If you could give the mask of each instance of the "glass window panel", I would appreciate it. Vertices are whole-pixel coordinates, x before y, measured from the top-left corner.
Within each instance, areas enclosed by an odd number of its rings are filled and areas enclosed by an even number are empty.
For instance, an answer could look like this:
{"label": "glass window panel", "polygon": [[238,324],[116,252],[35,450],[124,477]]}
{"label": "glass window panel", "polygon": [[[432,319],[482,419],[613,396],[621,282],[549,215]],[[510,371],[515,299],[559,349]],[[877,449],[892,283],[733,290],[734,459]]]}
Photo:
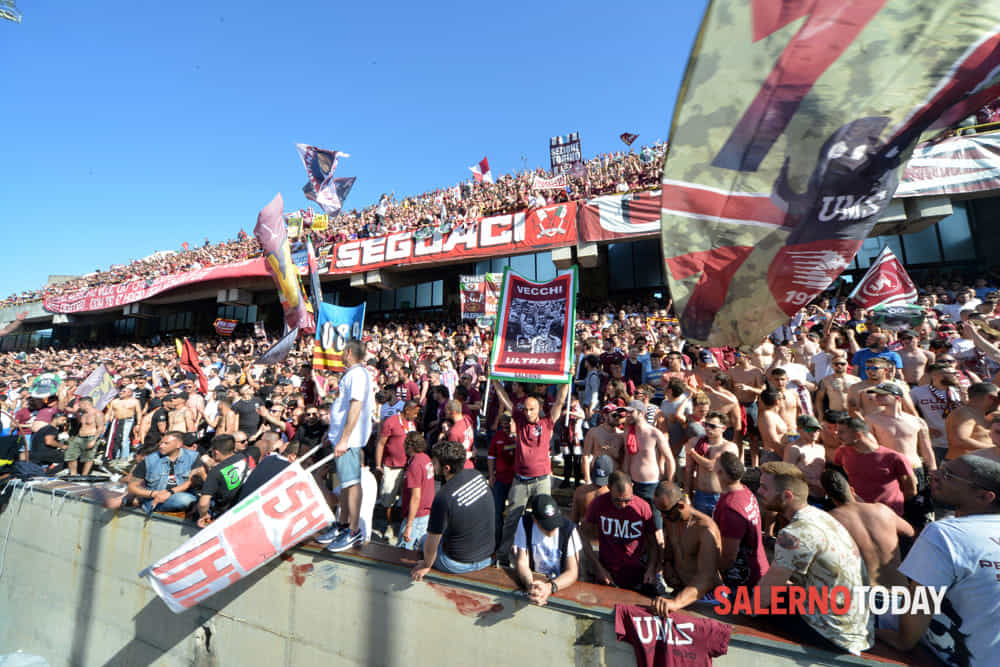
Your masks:
{"label": "glass window panel", "polygon": [[255,305],[249,305],[247,311],[247,322],[256,322],[258,319],[258,307]]}
{"label": "glass window panel", "polygon": [[475,268],[475,273],[478,274],[490,272],[490,267],[491,263],[490,260],[484,260],[476,263]]}
{"label": "glass window panel", "polygon": [[663,266],[659,241],[655,239],[632,243],[635,279],[635,287],[658,287],[664,285]]}
{"label": "glass window panel", "polygon": [[518,255],[510,258],[510,264],[511,270],[530,280],[535,280],[535,266],[534,255],[529,254],[527,255]]}
{"label": "glass window panel", "polygon": [[937,223],[946,262],[951,261],[975,259],[976,255],[970,230],[965,203],[953,202],[953,214]]}
{"label": "glass window panel", "polygon": [[436,307],[443,305],[443,280],[433,281],[432,305]]}
{"label": "glass window panel", "polygon": [[554,279],[557,275],[555,265],[552,260],[552,252],[543,252],[535,255],[536,261],[536,280],[541,281],[549,281]]}
{"label": "glass window panel", "polygon": [[401,287],[397,291],[397,309],[410,309],[415,307],[416,297],[416,291],[415,286]]}
{"label": "glass window panel", "polygon": [[608,266],[610,281],[609,287],[613,290],[632,289],[635,285],[633,270],[633,256],[631,243],[620,243],[608,245]]}
{"label": "glass window panel", "polygon": [[941,262],[941,254],[935,225],[930,225],[921,232],[901,235],[906,252],[906,260],[908,264],[916,264]]}
{"label": "glass window panel", "polygon": [[505,267],[509,266],[509,262],[508,258],[495,258],[491,260],[491,267],[490,272],[498,273],[502,273]]}
{"label": "glass window panel", "polygon": [[431,283],[424,283],[416,286],[416,308],[423,308],[432,307],[433,287]]}

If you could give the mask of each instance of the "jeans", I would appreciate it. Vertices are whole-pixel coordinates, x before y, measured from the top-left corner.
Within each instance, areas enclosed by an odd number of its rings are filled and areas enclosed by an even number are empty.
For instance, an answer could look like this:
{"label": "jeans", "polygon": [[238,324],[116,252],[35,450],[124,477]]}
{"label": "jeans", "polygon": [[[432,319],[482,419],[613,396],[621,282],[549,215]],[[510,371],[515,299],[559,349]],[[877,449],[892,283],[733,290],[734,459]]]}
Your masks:
{"label": "jeans", "polygon": [[438,549],[437,556],[433,565],[434,568],[444,572],[457,574],[471,572],[485,569],[491,565],[492,559],[488,557],[478,562],[466,563],[449,558],[443,551],[443,543],[440,543]]}
{"label": "jeans", "polygon": [[662,529],[663,525],[663,519],[661,514],[655,506],[654,501],[655,490],[659,482],[633,482],[634,494],[647,502],[652,512],[656,529]]}
{"label": "jeans", "polygon": [[145,499],[142,505],[145,512],[149,514],[154,510],[162,512],[186,511],[190,506],[197,502],[198,498],[194,494],[187,492],[177,492],[154,508],[151,499]]}
{"label": "jeans", "polygon": [[400,535],[397,542],[397,546],[403,548],[411,550],[416,550],[426,534],[429,518],[429,514],[421,517],[415,517],[411,529],[411,540],[405,541],[402,536],[406,526],[406,520],[403,521],[400,527]]}
{"label": "jeans", "polygon": [[495,538],[496,542],[495,547],[498,547],[502,537],[504,510],[511,485],[496,479],[492,488],[495,508]]}
{"label": "jeans", "polygon": [[498,557],[501,561],[510,561],[512,547],[517,526],[527,505],[534,496],[551,493],[551,479],[549,475],[540,476],[529,480],[525,480],[515,475],[508,497],[509,503],[504,520],[503,531]]}
{"label": "jeans", "polygon": [[717,493],[712,493],[695,490],[693,496],[693,502],[694,508],[712,518],[716,504],[719,500],[721,494]]}

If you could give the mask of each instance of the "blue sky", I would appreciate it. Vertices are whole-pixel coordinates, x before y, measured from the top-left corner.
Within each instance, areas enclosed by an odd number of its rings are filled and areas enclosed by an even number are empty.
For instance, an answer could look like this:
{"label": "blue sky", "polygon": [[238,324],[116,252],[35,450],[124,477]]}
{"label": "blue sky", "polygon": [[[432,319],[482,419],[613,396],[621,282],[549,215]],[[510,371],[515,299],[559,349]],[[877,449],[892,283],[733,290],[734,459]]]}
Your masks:
{"label": "blue sky", "polygon": [[288,211],[308,204],[300,192],[306,177],[294,147],[296,141],[349,152],[337,175],[358,177],[347,207],[370,205],[381,193],[414,194],[457,183],[471,175],[466,168],[487,155],[495,175],[521,169],[523,154],[529,168],[548,165],[548,137],[579,131],[585,156],[623,148],[618,136],[622,131],[637,132],[641,143],[667,138],[674,102],[705,3],[665,2],[346,3],[124,2],[78,3],[65,0],[17,0],[23,23],[0,22],[0,224],[6,249],[0,296],[43,285],[49,274],[80,274],[190,242],[219,241],[253,227],[258,210],[280,191]]}

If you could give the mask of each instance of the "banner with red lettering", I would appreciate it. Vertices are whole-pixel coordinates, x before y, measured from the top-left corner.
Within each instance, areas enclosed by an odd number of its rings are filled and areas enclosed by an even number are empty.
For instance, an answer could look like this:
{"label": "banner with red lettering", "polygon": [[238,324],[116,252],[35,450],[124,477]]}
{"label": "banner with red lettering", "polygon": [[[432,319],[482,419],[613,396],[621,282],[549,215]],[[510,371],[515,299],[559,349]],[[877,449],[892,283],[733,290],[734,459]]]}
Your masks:
{"label": "banner with red lettering", "polygon": [[297,463],[294,463],[242,502],[224,514],[177,549],[139,574],[148,578],[153,589],[174,613],[180,613],[247,576],[282,553],[331,523],[335,519],[312,476]]}
{"label": "banner with red lettering", "polygon": [[575,300],[577,285],[577,270],[574,266],[569,272],[545,283],[529,281],[506,268],[504,272],[494,337],[490,360],[490,377],[521,382],[548,383],[567,383],[572,381],[572,359],[575,322]]}
{"label": "banner with red lettering", "polygon": [[585,241],[612,241],[622,239],[655,238],[660,234],[661,190],[615,195],[600,196],[587,201],[579,210],[578,225],[580,238]]}
{"label": "banner with red lettering", "polygon": [[994,133],[954,137],[940,142],[924,144],[917,147],[904,168],[902,181],[896,192],[896,197],[913,197],[930,195],[961,194],[994,190],[1000,188],[1000,135]]}
{"label": "banner with red lettering", "polygon": [[577,202],[568,202],[516,213],[494,216],[468,221],[446,232],[436,229],[424,238],[416,238],[413,231],[406,231],[380,237],[353,240],[336,244],[333,249],[328,272],[332,274],[349,274],[386,267],[464,260],[477,257],[495,257],[542,251],[548,249],[573,245],[577,242]]}
{"label": "banner with red lettering", "polygon": [[139,279],[128,282],[78,290],[73,292],[45,297],[44,302],[45,309],[53,313],[73,313],[95,311],[119,307],[147,299],[156,295],[176,288],[209,281],[262,277],[269,276],[264,260],[260,257],[231,264],[212,266],[150,279]]}

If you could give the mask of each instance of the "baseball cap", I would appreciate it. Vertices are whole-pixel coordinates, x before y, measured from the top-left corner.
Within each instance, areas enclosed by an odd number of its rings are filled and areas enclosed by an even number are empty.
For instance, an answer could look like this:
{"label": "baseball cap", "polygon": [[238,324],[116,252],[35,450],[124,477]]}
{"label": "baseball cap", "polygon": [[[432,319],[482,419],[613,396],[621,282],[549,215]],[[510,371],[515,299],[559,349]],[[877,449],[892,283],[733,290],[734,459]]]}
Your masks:
{"label": "baseball cap", "polygon": [[610,476],[615,468],[613,459],[607,455],[601,455],[595,459],[591,469],[591,475],[593,482],[599,486],[603,486],[607,484]]}
{"label": "baseball cap", "polygon": [[619,406],[614,403],[608,403],[603,406],[602,411],[604,413],[610,413],[618,410]]}
{"label": "baseball cap", "polygon": [[539,494],[533,498],[531,507],[533,515],[535,519],[544,530],[552,530],[558,528],[562,521],[562,517],[557,504],[551,495],[545,494]]}
{"label": "baseball cap", "polygon": [[883,395],[892,395],[896,397],[903,397],[903,390],[897,385],[893,383],[885,382],[869,389],[868,392]]}
{"label": "baseball cap", "polygon": [[714,361],[714,357],[710,351],[706,349],[703,349],[698,352],[698,357],[701,362],[706,363]]}
{"label": "baseball cap", "polygon": [[797,425],[800,430],[809,429],[820,430],[821,426],[817,419],[810,415],[802,415],[797,418]]}

